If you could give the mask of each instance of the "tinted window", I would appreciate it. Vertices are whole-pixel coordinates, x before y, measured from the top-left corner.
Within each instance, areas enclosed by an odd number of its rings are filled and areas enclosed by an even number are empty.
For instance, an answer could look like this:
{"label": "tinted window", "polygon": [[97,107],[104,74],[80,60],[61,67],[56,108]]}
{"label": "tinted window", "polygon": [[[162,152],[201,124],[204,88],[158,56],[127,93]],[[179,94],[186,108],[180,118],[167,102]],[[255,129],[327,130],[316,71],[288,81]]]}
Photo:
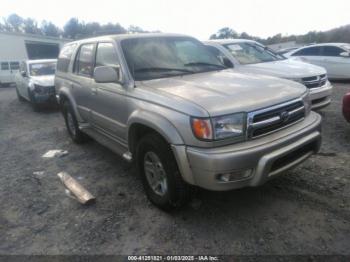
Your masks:
{"label": "tinted window", "polygon": [[90,76],[92,75],[93,64],[94,44],[86,44],[81,46],[79,53],[76,59],[75,66],[75,72],[79,74],[79,75]]}
{"label": "tinted window", "polygon": [[9,66],[8,62],[2,62],[1,65],[1,70],[9,70]]}
{"label": "tinted window", "polygon": [[68,69],[72,55],[76,45],[74,44],[75,45],[70,44],[72,45],[65,45],[61,51],[58,59],[57,66],[57,71],[66,72],[68,72]]}
{"label": "tinted window", "polygon": [[340,54],[341,53],[345,51],[337,47],[333,46],[324,46],[322,49],[321,55],[324,56],[339,56]]}
{"label": "tinted window", "polygon": [[95,67],[100,66],[114,66],[119,64],[117,55],[112,43],[99,43],[97,49],[96,58],[96,62]]}
{"label": "tinted window", "polygon": [[320,47],[308,47],[310,48],[305,48],[298,51],[291,56],[316,56],[320,55]]}
{"label": "tinted window", "polygon": [[10,62],[10,66],[11,70],[18,70],[19,68],[19,62]]}
{"label": "tinted window", "polygon": [[129,69],[135,80],[143,80],[161,78],[194,73],[217,70],[225,68],[215,56],[210,53],[204,45],[195,39],[186,37],[146,37],[144,38],[138,38],[126,39],[122,41],[122,47]]}

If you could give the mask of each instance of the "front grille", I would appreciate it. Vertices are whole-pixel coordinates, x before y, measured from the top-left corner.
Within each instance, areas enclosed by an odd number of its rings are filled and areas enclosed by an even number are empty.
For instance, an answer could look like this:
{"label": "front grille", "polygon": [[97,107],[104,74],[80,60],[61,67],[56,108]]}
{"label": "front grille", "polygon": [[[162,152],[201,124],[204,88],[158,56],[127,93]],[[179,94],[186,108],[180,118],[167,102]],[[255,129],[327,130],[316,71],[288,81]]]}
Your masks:
{"label": "front grille", "polygon": [[302,78],[302,81],[305,86],[310,89],[315,88],[317,88],[322,86],[326,84],[327,80],[327,75],[325,74],[322,75],[310,77]]}
{"label": "front grille", "polygon": [[249,113],[248,118],[248,138],[255,138],[278,130],[297,122],[305,117],[305,110],[303,102],[300,100],[295,100],[290,102],[282,104],[272,107]]}

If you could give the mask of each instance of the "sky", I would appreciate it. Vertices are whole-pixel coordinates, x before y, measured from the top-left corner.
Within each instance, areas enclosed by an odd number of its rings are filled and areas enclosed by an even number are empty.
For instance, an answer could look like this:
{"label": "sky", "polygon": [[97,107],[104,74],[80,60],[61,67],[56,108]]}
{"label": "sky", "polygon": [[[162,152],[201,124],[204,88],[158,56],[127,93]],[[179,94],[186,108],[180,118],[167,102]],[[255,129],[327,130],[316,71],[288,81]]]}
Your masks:
{"label": "sky", "polygon": [[95,21],[100,23],[117,22],[126,28],[130,25],[136,25],[146,30],[159,30],[163,32],[188,34],[202,40],[208,39],[210,35],[216,32],[223,27],[229,27],[240,33],[247,32],[248,34],[265,38],[280,33],[284,35],[303,34],[313,30],[320,31],[327,30],[344,25],[350,24],[350,0],[228,0],[105,0],[90,1],[84,0],[1,0],[0,17],[5,17],[10,14],[15,13],[23,17],[30,17],[36,19],[39,23],[43,20],[51,21],[61,28],[71,17],[75,17],[86,22]]}

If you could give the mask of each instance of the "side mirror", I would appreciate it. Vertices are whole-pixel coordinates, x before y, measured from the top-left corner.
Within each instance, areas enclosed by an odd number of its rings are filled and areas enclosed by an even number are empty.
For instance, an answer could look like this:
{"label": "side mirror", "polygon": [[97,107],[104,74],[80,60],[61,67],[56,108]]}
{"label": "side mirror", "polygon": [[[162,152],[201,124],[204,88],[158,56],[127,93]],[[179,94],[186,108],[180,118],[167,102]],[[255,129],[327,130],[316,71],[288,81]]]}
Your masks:
{"label": "side mirror", "polygon": [[339,56],[346,57],[350,57],[350,53],[348,52],[343,52],[339,54],[341,55]]}
{"label": "side mirror", "polygon": [[230,68],[234,68],[234,66],[232,62],[226,57],[223,58],[223,63],[226,67]]}
{"label": "side mirror", "polygon": [[21,71],[20,74],[23,76],[21,77],[26,77],[27,75],[25,71]]}
{"label": "side mirror", "polygon": [[119,66],[99,66],[94,69],[94,78],[95,82],[100,83],[121,83],[121,71]]}

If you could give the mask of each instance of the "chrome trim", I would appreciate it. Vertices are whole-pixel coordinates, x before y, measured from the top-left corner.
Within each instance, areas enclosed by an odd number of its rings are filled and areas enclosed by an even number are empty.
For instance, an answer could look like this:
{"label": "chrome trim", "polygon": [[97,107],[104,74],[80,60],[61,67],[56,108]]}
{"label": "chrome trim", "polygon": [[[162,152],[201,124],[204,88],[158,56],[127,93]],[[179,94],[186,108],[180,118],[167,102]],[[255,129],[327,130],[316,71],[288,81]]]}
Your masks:
{"label": "chrome trim", "polygon": [[257,115],[270,112],[278,109],[286,107],[295,103],[300,102],[304,105],[302,106],[286,113],[288,113],[287,117],[293,116],[294,115],[302,111],[305,111],[305,107],[304,102],[302,98],[298,98],[293,100],[280,104],[266,108],[247,113],[247,117],[246,138],[247,140],[252,139],[258,138],[272,133],[281,130],[297,123],[305,119],[305,116],[301,118],[296,121],[282,127],[266,133],[261,135],[252,137],[252,134],[254,130],[268,126],[277,123],[281,120],[281,116],[274,116],[269,119],[264,120],[259,122],[253,123],[254,117]]}

